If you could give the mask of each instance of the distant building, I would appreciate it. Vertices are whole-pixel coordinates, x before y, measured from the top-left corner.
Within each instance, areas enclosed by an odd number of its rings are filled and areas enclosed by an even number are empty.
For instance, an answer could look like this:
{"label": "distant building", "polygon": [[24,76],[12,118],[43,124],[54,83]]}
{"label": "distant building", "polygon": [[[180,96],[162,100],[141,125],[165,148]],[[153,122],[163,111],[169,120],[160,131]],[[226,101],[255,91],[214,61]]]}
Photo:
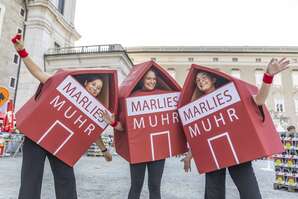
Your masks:
{"label": "distant building", "polygon": [[270,96],[267,101],[268,108],[271,113],[276,125],[280,125],[285,128],[288,124],[297,124],[298,120],[298,47],[279,47],[253,46],[249,47],[215,46],[193,46],[185,47],[175,46],[171,47],[163,46],[154,46],[152,47],[133,47],[127,48],[128,55],[135,64],[150,60],[154,60],[161,65],[182,85],[192,63],[201,65],[211,67],[229,74],[255,85],[259,87],[261,84],[264,71],[271,58],[278,58],[287,57],[291,62],[290,69],[284,71],[279,75],[275,76]]}

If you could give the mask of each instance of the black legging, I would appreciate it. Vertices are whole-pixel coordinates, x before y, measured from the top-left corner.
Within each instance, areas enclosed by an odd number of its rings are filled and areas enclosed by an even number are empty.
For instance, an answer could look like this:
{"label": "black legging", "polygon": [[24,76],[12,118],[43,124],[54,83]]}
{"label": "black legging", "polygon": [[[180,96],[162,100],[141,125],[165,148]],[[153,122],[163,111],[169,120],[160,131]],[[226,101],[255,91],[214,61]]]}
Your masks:
{"label": "black legging", "polygon": [[[240,195],[240,199],[261,199],[261,196],[257,181],[250,161],[242,164],[234,166],[228,168],[230,175],[236,186],[238,190]],[[225,185],[226,169],[224,168],[210,173],[206,173],[205,194],[205,199],[225,199]]]}
{"label": "black legging", "polygon": [[75,178],[73,168],[67,165],[29,139],[25,138],[23,149],[23,160],[21,174],[21,185],[19,193],[19,199],[40,199],[42,182],[44,168],[45,158],[48,157],[53,174],[54,178],[55,186],[56,199],[77,199],[76,186]]}
{"label": "black legging", "polygon": [[158,161],[148,162],[136,164],[130,164],[131,183],[131,187],[129,192],[128,199],[139,199],[144,181],[145,171],[146,171],[146,167],[148,167],[148,176],[149,198],[152,199],[160,199],[161,197],[160,191],[161,181],[165,163],[165,160],[160,160]]}

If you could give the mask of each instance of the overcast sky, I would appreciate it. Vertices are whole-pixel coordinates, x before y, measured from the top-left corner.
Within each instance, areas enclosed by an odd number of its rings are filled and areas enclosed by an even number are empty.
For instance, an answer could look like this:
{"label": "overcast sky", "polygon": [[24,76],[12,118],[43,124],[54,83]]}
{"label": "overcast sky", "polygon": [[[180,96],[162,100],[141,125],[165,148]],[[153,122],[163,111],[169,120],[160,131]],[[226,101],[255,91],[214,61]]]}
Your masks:
{"label": "overcast sky", "polygon": [[82,37],[75,45],[83,45],[112,44],[119,43],[126,47],[131,46],[151,46],[155,45],[172,46],[225,45],[242,45],[298,46],[298,0],[77,0],[77,4],[75,26]]}

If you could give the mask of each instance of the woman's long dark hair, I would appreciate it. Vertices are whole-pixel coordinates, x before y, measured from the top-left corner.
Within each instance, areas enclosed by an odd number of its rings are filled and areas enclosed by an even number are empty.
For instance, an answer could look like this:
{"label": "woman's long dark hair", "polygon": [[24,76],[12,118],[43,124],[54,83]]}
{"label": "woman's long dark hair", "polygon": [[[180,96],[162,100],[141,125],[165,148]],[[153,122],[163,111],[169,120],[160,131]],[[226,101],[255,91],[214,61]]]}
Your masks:
{"label": "woman's long dark hair", "polygon": [[83,74],[79,75],[75,75],[74,77],[81,85],[86,86],[84,85],[86,81],[87,83],[90,82],[97,80],[101,80],[103,83],[102,77],[101,79],[100,75],[96,74]]}
{"label": "woman's long dark hair", "polygon": [[144,82],[144,78],[149,71],[152,71],[156,76],[156,84],[155,89],[166,90],[171,90],[171,89],[164,81],[161,77],[161,76],[158,71],[154,70],[155,69],[152,69],[148,70],[142,78],[141,81],[139,81],[133,90],[133,92],[137,91],[138,90],[142,90],[144,85],[143,80]]}

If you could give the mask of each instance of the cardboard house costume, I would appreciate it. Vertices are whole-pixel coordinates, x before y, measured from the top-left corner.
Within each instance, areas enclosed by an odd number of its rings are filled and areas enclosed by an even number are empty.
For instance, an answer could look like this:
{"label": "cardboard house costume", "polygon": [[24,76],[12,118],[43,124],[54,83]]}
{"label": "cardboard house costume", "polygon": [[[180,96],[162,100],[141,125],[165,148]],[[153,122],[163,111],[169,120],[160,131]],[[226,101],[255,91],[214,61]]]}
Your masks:
{"label": "cardboard house costume", "polygon": [[[175,80],[160,66],[153,61],[149,61],[135,66],[121,85],[119,93],[119,103],[118,118],[124,127],[125,131],[119,131],[115,133],[115,140],[116,150],[118,154],[131,163],[138,163],[158,160],[183,153],[187,150],[186,145],[186,141],[177,111],[177,106],[181,89]],[[157,78],[156,88],[152,91],[142,91],[142,80],[144,76],[149,70],[153,70],[156,74]]]}
{"label": "cardboard house costume", "polygon": [[[117,74],[115,70],[90,70],[61,70],[47,80],[44,84],[40,84],[36,94],[17,112],[16,116],[18,129],[29,138],[54,155],[72,167],[94,141],[96,141],[107,126],[102,117],[102,111],[115,112],[117,107],[118,87],[117,78]],[[103,82],[103,87],[99,95],[95,98],[87,91],[83,85],[87,77],[91,75],[100,78]]]}
{"label": "cardboard house costume", "polygon": [[[257,107],[252,96],[257,94],[257,87],[213,69],[193,64],[186,79],[180,99],[178,107],[179,113],[186,137],[191,149],[195,162],[200,173],[204,173],[209,172],[234,165],[283,152],[283,147],[270,115],[265,105]],[[217,79],[215,85],[216,90],[208,94],[200,95],[195,83],[195,79],[198,72],[207,72]],[[199,96],[198,98],[193,96]]]}

